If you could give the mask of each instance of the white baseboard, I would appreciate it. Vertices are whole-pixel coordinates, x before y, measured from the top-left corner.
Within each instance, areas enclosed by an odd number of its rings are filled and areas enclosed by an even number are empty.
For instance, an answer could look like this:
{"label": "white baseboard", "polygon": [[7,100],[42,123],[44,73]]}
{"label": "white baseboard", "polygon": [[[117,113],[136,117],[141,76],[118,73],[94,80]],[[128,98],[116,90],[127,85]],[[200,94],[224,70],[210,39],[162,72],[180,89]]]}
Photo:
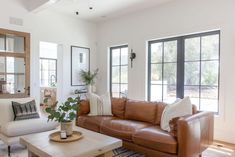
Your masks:
{"label": "white baseboard", "polygon": [[222,141],[233,144],[235,144],[235,132],[233,132],[226,130],[215,129],[214,138],[215,140]]}

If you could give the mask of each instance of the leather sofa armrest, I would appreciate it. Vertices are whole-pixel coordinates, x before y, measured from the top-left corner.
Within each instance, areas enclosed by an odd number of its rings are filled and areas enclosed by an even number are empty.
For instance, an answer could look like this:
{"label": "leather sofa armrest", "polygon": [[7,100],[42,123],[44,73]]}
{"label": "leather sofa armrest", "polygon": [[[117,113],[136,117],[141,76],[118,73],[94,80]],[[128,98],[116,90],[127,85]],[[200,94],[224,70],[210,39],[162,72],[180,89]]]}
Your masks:
{"label": "leather sofa armrest", "polygon": [[178,130],[177,134],[178,140],[178,157],[198,157],[207,147],[213,143],[214,129],[214,114],[211,112],[200,112],[198,113],[193,115],[189,117],[184,118],[180,118],[178,121],[178,126],[177,130]]}
{"label": "leather sofa armrest", "polygon": [[76,122],[76,126],[78,123],[78,118],[83,115],[87,115],[90,111],[90,109],[89,100],[80,100],[80,104],[79,102],[77,110]]}

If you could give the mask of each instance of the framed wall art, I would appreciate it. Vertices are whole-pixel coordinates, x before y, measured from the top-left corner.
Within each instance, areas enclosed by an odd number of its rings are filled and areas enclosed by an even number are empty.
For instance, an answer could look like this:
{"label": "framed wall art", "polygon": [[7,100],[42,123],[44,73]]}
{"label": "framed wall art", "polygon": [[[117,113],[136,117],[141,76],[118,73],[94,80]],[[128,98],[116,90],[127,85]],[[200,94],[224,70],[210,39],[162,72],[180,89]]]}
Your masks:
{"label": "framed wall art", "polygon": [[88,71],[90,70],[90,48],[75,46],[71,46],[71,86],[85,86],[85,84],[81,81],[80,74],[81,70]]}

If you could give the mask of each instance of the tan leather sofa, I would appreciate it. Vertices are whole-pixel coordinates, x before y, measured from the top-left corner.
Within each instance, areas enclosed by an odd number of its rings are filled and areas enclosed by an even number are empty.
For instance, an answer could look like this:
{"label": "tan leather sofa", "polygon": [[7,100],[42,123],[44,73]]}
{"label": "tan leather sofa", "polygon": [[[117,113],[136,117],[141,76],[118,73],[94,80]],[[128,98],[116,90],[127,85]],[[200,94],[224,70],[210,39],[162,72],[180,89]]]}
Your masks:
{"label": "tan leather sofa", "polygon": [[113,116],[88,116],[89,110],[89,101],[82,101],[80,104],[80,109],[77,117],[76,124],[81,127],[97,132],[118,138],[123,140],[123,146],[129,149],[146,155],[150,157],[198,157],[213,141],[214,116],[213,113],[207,112],[197,112],[194,107],[193,110],[194,114],[189,116],[179,118],[175,124],[176,130],[175,136],[171,133],[162,130],[160,127],[161,116],[165,106],[165,103],[127,100],[126,99],[112,98],[112,110]]}

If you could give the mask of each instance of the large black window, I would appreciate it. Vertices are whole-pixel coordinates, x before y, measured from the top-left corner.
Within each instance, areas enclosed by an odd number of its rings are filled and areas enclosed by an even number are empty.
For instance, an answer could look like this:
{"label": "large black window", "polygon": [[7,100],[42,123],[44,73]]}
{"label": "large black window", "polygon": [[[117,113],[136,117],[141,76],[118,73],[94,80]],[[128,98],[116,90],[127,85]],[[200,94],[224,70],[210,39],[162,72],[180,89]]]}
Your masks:
{"label": "large black window", "polygon": [[165,39],[153,41],[149,41],[149,54],[148,67],[149,71],[148,76],[148,99],[152,101],[159,101],[172,102],[176,100],[176,98],[182,98],[188,95],[191,99],[192,103],[198,106],[199,110],[204,110],[209,111],[218,112],[219,108],[218,106],[219,92],[219,66],[220,60],[219,56],[220,52],[220,31],[212,31],[214,32],[202,33],[198,34]]}
{"label": "large black window", "polygon": [[112,94],[113,97],[122,97],[127,95],[128,89],[128,46],[126,45],[123,46],[113,47],[110,48],[110,90]]}

